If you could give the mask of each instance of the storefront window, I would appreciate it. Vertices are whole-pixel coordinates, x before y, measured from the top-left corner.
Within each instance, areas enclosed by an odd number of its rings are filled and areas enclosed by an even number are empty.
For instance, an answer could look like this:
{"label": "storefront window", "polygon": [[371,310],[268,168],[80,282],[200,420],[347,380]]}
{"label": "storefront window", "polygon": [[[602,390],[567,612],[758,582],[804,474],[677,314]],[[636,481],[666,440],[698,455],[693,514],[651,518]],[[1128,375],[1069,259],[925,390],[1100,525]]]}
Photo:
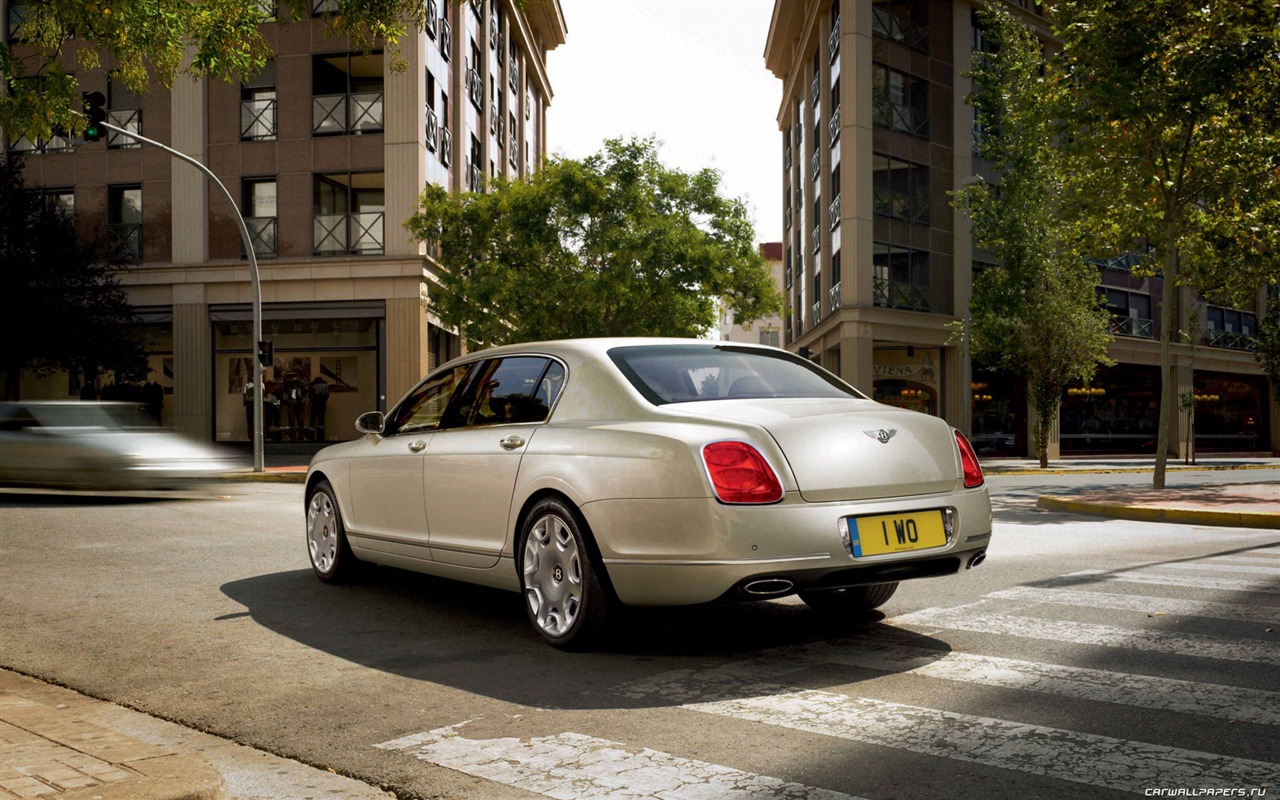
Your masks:
{"label": "storefront window", "polygon": [[[353,422],[361,414],[378,408],[378,318],[267,319],[264,323],[264,337],[274,344],[274,365],[264,370],[264,437],[267,442],[316,442],[349,440],[357,437]],[[215,437],[217,441],[249,441],[252,425],[253,373],[251,325],[249,321],[214,321],[215,373]]]}
{"label": "storefront window", "polygon": [[1194,382],[1196,404],[1195,427],[1195,445],[1198,452],[1253,452],[1270,449],[1266,409],[1266,379],[1217,373],[1196,373]]}
{"label": "storefront window", "polygon": [[1156,449],[1157,425],[1159,413],[1160,377],[1158,368],[1124,365],[1100,370],[1089,386],[1069,387],[1063,399],[1060,415],[1060,439],[1062,453],[1077,454],[1111,452],[1153,454]]}
{"label": "storefront window", "polygon": [[970,441],[976,452],[982,455],[1019,455],[1027,452],[1024,432],[1026,428],[1026,398],[1021,382],[1013,376],[975,368],[971,385],[972,408]]}
{"label": "storefront window", "polygon": [[878,349],[874,351],[873,370],[874,378],[873,399],[886,404],[934,415],[938,415],[941,380],[941,351],[937,348],[898,347]]}

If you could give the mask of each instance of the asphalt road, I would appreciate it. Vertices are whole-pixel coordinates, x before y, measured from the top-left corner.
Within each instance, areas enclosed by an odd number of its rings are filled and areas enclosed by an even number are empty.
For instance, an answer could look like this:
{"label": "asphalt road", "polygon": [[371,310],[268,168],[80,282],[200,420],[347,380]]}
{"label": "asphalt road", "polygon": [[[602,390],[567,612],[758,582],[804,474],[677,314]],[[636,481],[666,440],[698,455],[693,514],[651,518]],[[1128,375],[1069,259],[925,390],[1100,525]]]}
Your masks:
{"label": "asphalt road", "polygon": [[[1280,533],[1239,529],[1187,527],[1072,517],[1034,509],[1034,496],[1150,481],[1143,475],[1073,476],[992,478],[997,533],[985,565],[954,578],[909,583],[873,618],[826,624],[795,600],[726,607],[631,612],[616,621],[614,635],[597,653],[565,654],[546,647],[529,628],[518,596],[380,568],[350,587],[325,587],[311,576],[304,550],[300,485],[226,484],[205,493],[120,496],[0,493],[0,665],[266,750],[357,777],[409,797],[785,797],[938,798],[1117,797],[1149,790],[1209,789],[1280,792]],[[1173,473],[1170,483],[1278,480],[1280,473]]]}

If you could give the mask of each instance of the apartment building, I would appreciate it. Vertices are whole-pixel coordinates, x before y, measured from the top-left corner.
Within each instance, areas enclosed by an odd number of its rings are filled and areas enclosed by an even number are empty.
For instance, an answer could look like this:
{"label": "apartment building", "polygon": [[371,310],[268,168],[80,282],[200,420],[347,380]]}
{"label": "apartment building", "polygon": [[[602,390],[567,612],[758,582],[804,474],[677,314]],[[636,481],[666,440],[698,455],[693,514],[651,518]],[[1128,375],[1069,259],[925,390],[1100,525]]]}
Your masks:
{"label": "apartment building", "polygon": [[[482,191],[486,177],[520,177],[538,169],[546,155],[546,111],[552,97],[545,54],[565,42],[566,26],[558,0],[424,0],[431,24],[400,42],[406,70],[393,70],[388,52],[362,50],[325,31],[336,0],[312,0],[310,18],[283,25],[268,8],[262,30],[276,57],[261,73],[236,84],[179,77],[171,91],[158,86],[136,97],[112,79],[111,66],[76,75],[84,91],[103,91],[113,124],[165,143],[204,161],[237,200],[250,232],[261,276],[264,337],[274,344],[275,363],[264,379],[268,394],[283,400],[300,386],[304,402],[267,404],[267,446],[283,441],[331,441],[354,438],[354,418],[364,411],[387,408],[431,368],[462,351],[458,337],[426,312],[436,268],[429,246],[413,239],[403,227],[427,182],[459,191]],[[121,278],[146,327],[152,372],[147,380],[164,386],[163,423],[198,440],[248,441],[245,388],[253,357],[250,274],[237,223],[221,192],[196,170],[155,148],[114,133],[100,143],[22,140],[13,149],[25,156],[27,182],[72,211],[81,236],[105,231],[137,264]],[[82,376],[23,381],[24,397],[77,395]],[[20,33],[26,6],[10,2],[4,12],[11,43]],[[68,70],[76,64],[73,44],[66,56]]]}
{"label": "apartment building", "polygon": [[[735,323],[734,313],[724,301],[720,301],[716,335],[719,340],[733,342],[754,343],[777,347],[782,347],[782,316],[772,315],[744,324]],[[765,262],[775,286],[781,291],[783,284],[782,242],[768,242],[759,244],[759,251]]]}
{"label": "apartment building", "polygon": [[[953,337],[952,326],[965,320],[975,271],[993,259],[973,246],[967,220],[949,205],[948,193],[993,170],[974,155],[975,114],[965,101],[972,53],[985,47],[972,0],[776,0],[765,50],[766,65],[784,84],[779,111],[781,184],[784,200],[784,344],[808,355],[884,402],[941,416],[968,433],[981,453],[1028,454],[1030,412],[1024,387],[1017,379],[982,368]],[[1159,395],[1160,279],[1135,276],[1131,256],[1098,263],[1100,293],[1112,315],[1114,367],[1102,368],[1093,384],[1068,390],[1050,449],[1051,456],[1093,453],[1154,453]],[[1195,444],[1201,452],[1259,452],[1280,448],[1274,402],[1249,347],[1267,298],[1262,291],[1248,309],[1218,308],[1181,289],[1177,329],[1195,309],[1201,322],[1193,342],[1176,344],[1173,359],[1177,394],[1196,397]],[[1042,5],[1034,0],[1003,0],[1020,19],[1048,35]],[[1184,423],[1173,438],[1180,452],[1188,440]]]}

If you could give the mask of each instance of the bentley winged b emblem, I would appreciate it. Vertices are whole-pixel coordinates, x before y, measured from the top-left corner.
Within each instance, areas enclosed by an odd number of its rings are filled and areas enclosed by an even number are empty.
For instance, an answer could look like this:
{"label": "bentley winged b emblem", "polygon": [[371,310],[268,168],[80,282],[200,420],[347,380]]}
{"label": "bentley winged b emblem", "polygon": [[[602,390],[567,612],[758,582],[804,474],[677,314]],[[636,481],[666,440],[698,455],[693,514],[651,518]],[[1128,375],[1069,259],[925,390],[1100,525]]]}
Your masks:
{"label": "bentley winged b emblem", "polygon": [[878,430],[867,430],[863,431],[865,435],[878,440],[881,444],[885,444],[896,435],[897,429],[880,429]]}

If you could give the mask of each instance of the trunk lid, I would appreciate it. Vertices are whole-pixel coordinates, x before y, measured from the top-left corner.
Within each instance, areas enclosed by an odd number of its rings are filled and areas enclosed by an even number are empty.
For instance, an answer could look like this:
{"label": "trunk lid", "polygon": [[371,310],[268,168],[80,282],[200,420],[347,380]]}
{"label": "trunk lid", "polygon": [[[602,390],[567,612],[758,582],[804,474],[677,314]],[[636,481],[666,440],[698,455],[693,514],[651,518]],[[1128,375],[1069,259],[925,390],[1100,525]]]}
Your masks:
{"label": "trunk lid", "polygon": [[881,497],[897,497],[953,491],[962,477],[957,445],[949,424],[942,419],[865,400],[789,398],[709,401],[667,407],[695,415],[762,425],[778,443],[796,479],[803,500],[810,502],[850,501]]}

